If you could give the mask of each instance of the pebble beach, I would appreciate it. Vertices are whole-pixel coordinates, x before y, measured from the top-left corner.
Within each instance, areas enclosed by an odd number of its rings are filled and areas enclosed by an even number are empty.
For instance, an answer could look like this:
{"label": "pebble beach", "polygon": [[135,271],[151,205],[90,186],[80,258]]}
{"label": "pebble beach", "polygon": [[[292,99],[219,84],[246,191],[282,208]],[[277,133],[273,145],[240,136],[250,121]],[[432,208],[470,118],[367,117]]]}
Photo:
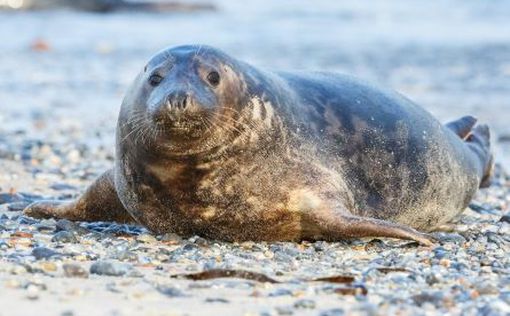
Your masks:
{"label": "pebble beach", "polygon": [[[403,1],[376,2],[372,5],[321,2],[312,8],[303,0],[291,7],[287,0],[276,5],[266,1],[244,7],[233,1],[217,1],[217,12],[169,14],[98,14],[62,11],[0,14],[0,96],[0,307],[0,315],[399,315],[510,315],[510,130],[508,126],[510,102],[510,24],[505,18],[510,6],[500,1],[487,6],[480,2],[442,1],[435,9],[422,0],[412,6]],[[114,159],[114,132],[119,105],[132,79],[152,54],[165,47],[185,43],[208,43],[259,66],[268,68],[332,70],[352,74],[396,90],[416,101],[444,122],[470,113],[491,126],[497,166],[492,187],[479,191],[470,205],[450,226],[434,234],[438,241],[430,248],[407,241],[371,238],[338,242],[227,243],[195,237],[184,239],[174,234],[154,235],[142,227],[109,223],[82,223],[56,219],[38,220],[23,216],[22,209],[38,199],[70,199],[79,195],[101,173],[112,166]],[[358,30],[357,37],[347,30]],[[442,30],[435,26],[441,20]]]}

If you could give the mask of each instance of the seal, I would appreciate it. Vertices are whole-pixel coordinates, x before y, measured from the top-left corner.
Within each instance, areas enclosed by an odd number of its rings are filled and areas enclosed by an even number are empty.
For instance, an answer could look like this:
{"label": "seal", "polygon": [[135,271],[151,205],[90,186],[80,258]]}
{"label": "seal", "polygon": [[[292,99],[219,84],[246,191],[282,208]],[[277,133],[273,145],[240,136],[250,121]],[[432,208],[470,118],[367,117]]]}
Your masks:
{"label": "seal", "polygon": [[53,217],[84,221],[136,222],[159,234],[171,232],[185,236],[196,235],[226,241],[335,240],[363,237],[387,237],[413,240],[429,246],[434,240],[426,233],[451,220],[465,209],[478,188],[489,185],[493,166],[487,125],[476,125],[476,119],[468,116],[444,125],[423,109],[399,94],[381,89],[345,75],[322,72],[307,73],[263,71],[211,47],[203,46],[181,46],[164,50],[154,56],[135,79],[122,104],[117,125],[115,166],[97,179],[79,199],[69,202],[39,201],[27,207],[25,214],[35,217]]}

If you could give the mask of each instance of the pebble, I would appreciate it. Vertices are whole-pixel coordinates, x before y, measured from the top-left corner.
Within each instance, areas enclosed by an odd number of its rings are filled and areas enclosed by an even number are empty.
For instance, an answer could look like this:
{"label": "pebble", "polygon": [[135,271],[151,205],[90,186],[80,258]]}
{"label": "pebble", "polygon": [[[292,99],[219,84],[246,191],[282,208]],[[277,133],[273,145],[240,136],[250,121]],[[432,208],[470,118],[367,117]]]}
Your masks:
{"label": "pebble", "polygon": [[451,242],[458,244],[462,244],[466,242],[466,238],[461,235],[457,233],[451,233],[437,232],[432,235],[442,243],[446,243]]}
{"label": "pebble", "polygon": [[77,188],[75,186],[64,183],[55,183],[50,186],[50,188],[57,191],[70,190],[77,190]]}
{"label": "pebble", "polygon": [[230,302],[230,301],[224,298],[207,298],[204,300],[208,303],[224,303],[226,304]]}
{"label": "pebble", "polygon": [[500,291],[498,287],[494,284],[490,282],[483,282],[475,284],[475,288],[480,295],[495,295],[499,294]]}
{"label": "pebble", "polygon": [[275,290],[270,293],[269,294],[270,297],[283,296],[292,296],[293,292],[291,290],[284,288],[280,288]]}
{"label": "pebble", "polygon": [[445,248],[441,247],[437,247],[433,249],[434,257],[434,258],[438,259],[442,259],[448,256],[449,253]]}
{"label": "pebble", "polygon": [[31,204],[31,202],[29,201],[19,201],[21,202],[16,202],[8,204],[8,207],[7,207],[9,211],[23,211],[27,206]]}
{"label": "pebble", "polygon": [[144,243],[152,244],[157,242],[157,240],[153,235],[147,234],[140,234],[136,239],[136,240],[141,242]]}
{"label": "pebble", "polygon": [[183,291],[176,287],[171,285],[160,285],[156,286],[157,291],[162,294],[169,297],[182,297],[187,296]]}
{"label": "pebble", "polygon": [[54,221],[46,220],[44,220],[39,223],[34,224],[34,226],[37,230],[38,231],[42,233],[51,233],[55,231],[56,229],[56,227]]}
{"label": "pebble", "polygon": [[130,265],[125,263],[116,262],[112,261],[97,261],[92,264],[90,268],[90,273],[93,274],[112,276],[123,276],[129,273],[134,268]]}
{"label": "pebble", "polygon": [[327,311],[323,311],[318,315],[323,316],[341,316],[345,315],[345,311],[343,309],[339,308],[332,308],[334,309],[325,310]]}
{"label": "pebble", "polygon": [[61,219],[56,222],[56,230],[59,231],[65,231],[77,234],[77,235],[81,235],[89,233],[89,230],[86,229],[82,227],[76,223],[65,219]]}
{"label": "pebble", "polygon": [[161,236],[160,237],[160,241],[163,242],[171,244],[178,244],[182,242],[182,238],[178,235],[173,233],[168,233]]}
{"label": "pebble", "polygon": [[27,298],[31,300],[35,300],[38,299],[40,294],[39,293],[40,291],[38,287],[34,285],[30,285],[26,288],[27,294]]}
{"label": "pebble", "polygon": [[33,249],[31,254],[37,259],[35,260],[47,259],[51,259],[49,258],[61,256],[61,254],[51,249],[43,247],[38,247]]}
{"label": "pebble", "polygon": [[313,309],[316,307],[316,303],[314,300],[308,299],[299,299],[301,300],[297,300],[294,304],[294,307],[300,309]]}
{"label": "pebble", "polygon": [[56,233],[55,233],[52,238],[51,240],[52,242],[67,243],[78,243],[78,239],[76,237],[72,232],[66,231],[60,231]]}
{"label": "pebble", "polygon": [[412,296],[412,299],[414,303],[420,307],[421,307],[426,303],[430,303],[436,306],[436,307],[440,307],[442,304],[442,302],[444,295],[442,292],[435,291],[437,292],[423,292],[419,294]]}
{"label": "pebble", "polygon": [[58,267],[57,266],[54,262],[41,262],[39,265],[40,268],[45,272],[53,272],[57,271]]}
{"label": "pebble", "polygon": [[276,311],[278,315],[293,315],[294,313],[292,307],[288,306],[279,306],[275,308],[275,312]]}
{"label": "pebble", "polygon": [[68,263],[63,265],[64,274],[66,277],[75,278],[87,278],[90,276],[89,275],[88,271],[81,266],[80,265]]}
{"label": "pebble", "polygon": [[25,201],[25,199],[21,194],[15,193],[0,193],[0,204],[12,203],[21,202]]}

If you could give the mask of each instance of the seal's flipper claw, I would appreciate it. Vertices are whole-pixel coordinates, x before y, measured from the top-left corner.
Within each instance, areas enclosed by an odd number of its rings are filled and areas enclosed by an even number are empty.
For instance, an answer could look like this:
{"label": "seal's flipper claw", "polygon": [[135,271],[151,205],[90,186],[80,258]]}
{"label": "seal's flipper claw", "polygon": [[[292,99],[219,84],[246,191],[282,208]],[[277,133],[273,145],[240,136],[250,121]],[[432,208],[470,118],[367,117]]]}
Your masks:
{"label": "seal's flipper claw", "polygon": [[409,240],[413,240],[424,246],[433,246],[436,241],[434,237],[428,234],[420,232],[410,227],[392,222],[366,217],[350,216],[341,216],[333,220],[329,217],[327,221],[323,221],[324,225],[320,225],[323,230],[322,232],[325,239],[332,240],[336,240],[348,238],[375,237],[383,237]]}
{"label": "seal's flipper claw", "polygon": [[473,128],[477,121],[476,117],[470,116],[465,116],[457,120],[447,123],[445,126],[451,130],[460,137],[460,138],[465,139],[469,136]]}

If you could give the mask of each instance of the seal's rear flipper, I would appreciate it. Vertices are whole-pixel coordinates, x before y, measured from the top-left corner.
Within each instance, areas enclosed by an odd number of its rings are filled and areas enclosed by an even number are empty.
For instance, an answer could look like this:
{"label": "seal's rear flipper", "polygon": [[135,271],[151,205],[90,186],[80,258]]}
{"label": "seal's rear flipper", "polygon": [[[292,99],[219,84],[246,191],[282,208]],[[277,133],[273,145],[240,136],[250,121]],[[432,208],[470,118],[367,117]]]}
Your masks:
{"label": "seal's rear flipper", "polygon": [[[388,221],[366,217],[360,217],[352,215],[341,215],[343,216],[325,217],[327,218],[316,217],[313,221],[316,226],[309,233],[319,234],[320,238],[331,241],[336,241],[348,238],[375,237],[382,237],[412,240],[426,246],[433,246],[435,240],[432,236],[418,231],[410,227]],[[307,234],[305,231],[304,238],[307,239]],[[317,239],[312,236],[312,239]]]}
{"label": "seal's rear flipper", "polygon": [[494,158],[491,152],[490,134],[490,130],[488,126],[484,124],[482,124],[475,127],[472,132],[466,140],[470,144],[477,149],[476,151],[482,162],[483,166],[483,172],[482,179],[480,184],[480,188],[488,188],[491,184],[492,176],[494,172]]}
{"label": "seal's rear flipper", "polygon": [[134,223],[134,219],[130,215],[125,209],[119,199],[113,184],[113,171],[109,170],[99,177],[86,191],[81,197],[74,201],[38,201],[31,204],[25,208],[24,213],[25,215],[36,218],[61,218],[79,221],[113,221],[123,223]]}
{"label": "seal's rear flipper", "polygon": [[460,138],[465,139],[469,136],[473,128],[477,121],[476,117],[470,116],[465,116],[457,120],[447,123],[445,126],[451,130],[460,137]]}

